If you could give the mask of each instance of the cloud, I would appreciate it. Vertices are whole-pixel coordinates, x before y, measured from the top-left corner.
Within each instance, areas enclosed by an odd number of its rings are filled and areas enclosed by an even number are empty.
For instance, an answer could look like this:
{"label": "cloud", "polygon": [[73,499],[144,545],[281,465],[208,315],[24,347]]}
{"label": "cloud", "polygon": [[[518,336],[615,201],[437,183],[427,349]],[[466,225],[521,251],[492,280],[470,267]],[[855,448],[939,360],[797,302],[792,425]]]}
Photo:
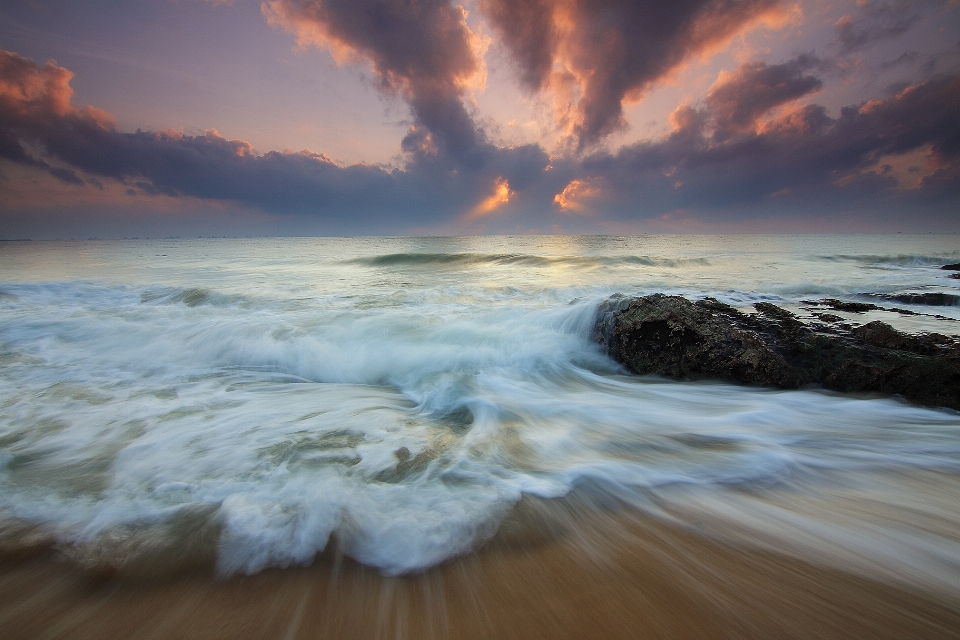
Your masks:
{"label": "cloud", "polygon": [[480,0],[481,9],[502,36],[506,45],[516,60],[519,69],[521,82],[528,90],[536,92],[544,87],[553,67],[559,33],[555,25],[554,10],[556,4],[554,0],[530,0],[526,2],[512,2],[505,0]]}
{"label": "cloud", "polygon": [[440,153],[449,158],[460,159],[485,139],[466,110],[462,96],[471,85],[482,81],[484,41],[467,27],[465,10],[445,0],[420,0],[416,2],[397,0],[270,0],[261,6],[269,22],[293,32],[301,46],[313,45],[328,49],[339,62],[369,62],[382,91],[402,97],[410,105],[415,125],[403,148],[422,153]]}
{"label": "cloud", "polygon": [[508,203],[514,194],[510,187],[509,182],[505,179],[501,177],[494,182],[492,193],[485,199],[481,202],[468,214],[467,219],[473,219],[493,213]]}
{"label": "cloud", "polygon": [[[796,7],[784,7],[784,0],[678,0],[669,4],[647,0],[477,0],[478,6],[516,64],[521,85],[532,94],[550,93],[555,99],[555,117],[578,151],[587,150],[610,134],[626,127],[623,104],[637,99],[687,61],[720,48],[734,36],[760,24],[781,26],[789,15],[801,15]],[[466,92],[483,84],[485,39],[467,25],[467,12],[453,0],[266,0],[261,7],[270,22],[295,34],[299,45],[326,48],[340,62],[369,63],[382,91],[403,98],[410,106],[414,124],[401,145],[411,162],[436,166],[481,168],[494,149],[463,103]],[[708,98],[718,123],[725,114],[727,128],[749,127],[756,116],[823,87],[820,80],[805,73],[822,64],[811,53],[786,64],[753,69],[766,76],[732,79]],[[848,54],[878,41],[901,36],[920,19],[916,3],[905,0],[858,0],[858,19],[845,16],[835,24],[841,49]],[[750,91],[753,103],[735,97],[737,91]],[[737,105],[737,111],[722,112],[720,101]]]}
{"label": "cloud", "polygon": [[98,179],[112,179],[141,194],[229,201],[267,211],[308,215],[339,223],[356,232],[398,217],[428,225],[468,211],[487,197],[496,178],[518,189],[537,181],[548,161],[546,154],[535,144],[505,149],[479,143],[472,152],[476,166],[471,170],[453,170],[448,163],[413,162],[403,171],[370,164],[338,165],[324,154],[307,151],[257,153],[247,141],[226,139],[214,130],[195,136],[176,131],[118,131],[111,115],[92,107],[79,109],[71,105],[70,71],[51,63],[41,66],[14,53],[0,50],[0,157],[17,164],[39,168],[67,183],[92,185]]}
{"label": "cloud", "polygon": [[686,60],[722,43],[747,26],[778,11],[778,0],[682,0],[666,3],[650,0],[535,0],[527,3],[510,0],[481,0],[481,8],[498,31],[517,64],[523,85],[533,92],[552,87],[558,95],[572,96],[571,114],[567,117],[570,131],[584,148],[625,126],[622,104],[626,98],[640,95]]}
{"label": "cloud", "polygon": [[58,127],[67,117],[82,128],[84,122],[112,124],[112,119],[104,112],[91,108],[78,111],[70,106],[73,92],[69,84],[73,74],[69,71],[50,62],[41,67],[30,60],[0,49],[0,157],[18,163],[41,168],[64,183],[80,185],[85,183],[71,169],[51,165],[31,152],[25,141],[40,136],[51,127]]}
{"label": "cloud", "polygon": [[[921,58],[920,53],[915,51],[909,51],[903,53],[893,60],[887,61],[880,64],[880,69],[885,70],[897,67],[901,65],[916,64]],[[935,64],[934,60],[928,60],[929,63]]]}
{"label": "cloud", "polygon": [[[723,216],[743,215],[750,208],[765,215],[856,209],[867,214],[892,207],[915,213],[918,206],[955,214],[960,186],[960,76],[943,76],[906,88],[894,96],[846,107],[833,119],[822,105],[811,104],[787,110],[765,121],[761,116],[769,107],[780,105],[816,89],[818,83],[797,71],[804,66],[799,59],[780,65],[746,64],[716,84],[702,107],[681,106],[674,114],[675,131],[662,140],[631,145],[614,154],[600,153],[583,160],[582,174],[605,177],[610,188],[606,194],[610,211],[622,216],[647,217],[679,209]],[[882,159],[918,153],[927,157],[928,173],[913,183],[919,188],[905,190],[889,164],[883,169]],[[724,87],[748,87],[741,97],[743,104],[716,97]],[[769,93],[767,84],[756,79],[781,77],[783,89]],[[729,128],[717,136],[711,123],[741,123],[745,126]]]}
{"label": "cloud", "polygon": [[874,43],[899,37],[907,32],[920,19],[920,15],[914,11],[915,3],[902,0],[883,0],[858,2],[863,17],[856,21],[849,15],[842,16],[835,24],[842,53],[849,54],[863,49]]}
{"label": "cloud", "polygon": [[194,137],[177,132],[118,132],[111,116],[95,108],[77,109],[71,105],[70,71],[49,62],[42,67],[11,52],[0,50],[0,155],[13,162],[40,167],[65,182],[83,184],[76,171],[104,178],[112,178],[147,193],[245,201],[267,209],[327,209],[370,202],[391,197],[401,187],[393,174],[371,164],[340,167],[321,154],[272,152],[258,156],[247,142],[226,139],[212,131]]}
{"label": "cloud", "polygon": [[706,99],[707,108],[713,115],[719,132],[725,134],[731,131],[745,131],[755,127],[757,120],[770,110],[822,89],[823,84],[820,78],[803,73],[819,63],[813,56],[800,56],[786,63],[773,65],[757,62],[745,63],[733,73],[724,73],[708,92]]}
{"label": "cloud", "polygon": [[571,180],[561,192],[555,195],[553,201],[563,213],[588,213],[586,202],[597,198],[601,193],[600,180],[587,178]]}
{"label": "cloud", "polygon": [[539,145],[500,147],[479,138],[454,161],[453,151],[441,149],[432,130],[421,124],[403,141],[409,161],[401,170],[370,164],[338,165],[323,154],[308,151],[259,153],[247,142],[225,138],[215,131],[190,136],[178,131],[119,131],[111,115],[94,108],[73,106],[69,71],[51,62],[41,65],[0,49],[0,169],[13,178],[0,177],[0,195],[17,190],[17,210],[0,196],[5,222],[17,214],[22,235],[33,235],[23,217],[32,196],[54,212],[53,198],[31,193],[24,172],[45,171],[63,201],[83,198],[101,208],[118,192],[132,205],[148,200],[213,212],[225,221],[233,210],[284,222],[284,229],[309,228],[311,233],[463,232],[463,225],[480,224],[489,232],[528,228],[548,229],[560,219],[568,231],[597,231],[605,224],[629,225],[660,219],[721,222],[753,216],[803,218],[814,212],[860,211],[867,220],[883,211],[933,212],[960,229],[960,75],[943,75],[899,89],[895,95],[851,105],[832,115],[823,106],[807,102],[822,86],[817,74],[823,63],[808,55],[777,64],[752,61],[721,75],[700,102],[681,105],[672,114],[673,131],[663,138],[632,144],[619,150],[549,157]]}

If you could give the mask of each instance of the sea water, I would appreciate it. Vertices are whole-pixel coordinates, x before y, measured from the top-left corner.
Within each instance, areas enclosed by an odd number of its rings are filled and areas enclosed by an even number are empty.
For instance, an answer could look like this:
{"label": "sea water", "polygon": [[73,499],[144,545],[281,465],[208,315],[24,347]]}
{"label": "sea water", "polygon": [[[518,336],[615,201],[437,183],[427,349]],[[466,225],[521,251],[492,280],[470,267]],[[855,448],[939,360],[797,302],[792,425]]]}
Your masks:
{"label": "sea water", "polygon": [[[811,549],[960,589],[960,501],[911,479],[917,473],[937,474],[948,488],[960,486],[960,413],[916,406],[897,398],[809,390],[790,391],[629,375],[590,340],[597,305],[611,295],[663,292],[697,298],[711,296],[750,312],[756,301],[770,301],[803,314],[802,301],[826,297],[881,302],[874,294],[957,292],[959,283],[939,266],[960,260],[960,235],[888,236],[592,236],[392,238],[307,238],[14,242],[0,243],[0,520],[15,546],[17,531],[43,536],[83,564],[177,563],[196,545],[209,544],[223,575],[308,563],[334,539],[344,554],[389,573],[420,571],[483,544],[523,495],[557,500],[584,486],[659,517],[712,514],[754,541]],[[894,304],[918,315],[879,311],[841,316],[855,324],[880,319],[908,330],[960,334],[960,307]],[[778,491],[779,503],[758,499]]]}

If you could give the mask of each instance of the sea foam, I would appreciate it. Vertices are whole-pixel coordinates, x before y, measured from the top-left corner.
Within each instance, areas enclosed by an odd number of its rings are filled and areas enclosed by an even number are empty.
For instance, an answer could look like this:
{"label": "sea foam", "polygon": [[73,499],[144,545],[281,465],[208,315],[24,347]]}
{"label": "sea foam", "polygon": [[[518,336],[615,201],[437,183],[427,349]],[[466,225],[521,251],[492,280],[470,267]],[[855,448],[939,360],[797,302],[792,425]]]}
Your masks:
{"label": "sea foam", "polygon": [[[47,537],[84,566],[135,567],[212,562],[223,574],[308,563],[331,544],[359,561],[393,574],[422,570],[483,544],[523,494],[556,499],[585,486],[659,515],[680,509],[746,514],[749,509],[729,499],[729,490],[813,489],[839,474],[848,479],[918,470],[955,474],[960,470],[960,419],[955,412],[914,407],[894,399],[628,377],[590,340],[597,303],[615,291],[670,290],[692,296],[714,295],[745,304],[761,298],[794,305],[809,293],[851,290],[898,291],[939,275],[925,263],[866,275],[859,261],[846,261],[848,272],[830,275],[814,251],[738,258],[769,265],[762,275],[753,266],[728,275],[732,249],[655,255],[648,247],[625,246],[626,256],[653,256],[648,263],[584,251],[563,256],[526,241],[491,241],[458,261],[435,257],[456,254],[441,240],[418,260],[411,240],[398,239],[372,249],[368,240],[329,242],[313,253],[303,244],[173,245],[164,249],[174,264],[145,277],[135,257],[111,257],[111,273],[126,259],[134,276],[118,282],[105,273],[37,282],[7,279],[0,287],[0,516]],[[904,521],[897,514],[886,520],[855,519],[849,526],[880,527],[895,540]],[[206,259],[230,267],[215,276],[198,276],[199,250],[226,253]],[[917,553],[943,554],[942,535],[925,548],[914,531],[908,536]],[[960,514],[941,509],[938,516],[960,523]]]}

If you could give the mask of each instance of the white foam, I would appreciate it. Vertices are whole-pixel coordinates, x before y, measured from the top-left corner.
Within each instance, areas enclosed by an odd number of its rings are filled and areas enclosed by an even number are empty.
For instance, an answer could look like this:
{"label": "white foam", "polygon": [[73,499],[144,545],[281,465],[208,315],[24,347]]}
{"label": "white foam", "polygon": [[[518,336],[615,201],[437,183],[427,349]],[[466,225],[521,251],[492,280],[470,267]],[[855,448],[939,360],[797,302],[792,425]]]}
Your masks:
{"label": "white foam", "polygon": [[[781,287],[769,276],[721,276],[731,258],[692,256],[629,263],[619,272],[615,261],[549,261],[526,271],[492,261],[460,270],[428,264],[379,267],[350,261],[347,250],[316,267],[309,252],[259,283],[250,283],[257,262],[225,261],[234,271],[190,284],[196,263],[182,256],[169,282],[98,280],[3,284],[0,311],[0,509],[50,528],[66,543],[85,543],[127,527],[148,527],[200,509],[220,527],[218,568],[227,573],[307,563],[335,537],[342,549],[360,561],[393,573],[420,570],[473,548],[490,536],[508,509],[525,493],[553,499],[588,481],[643,505],[650,493],[680,484],[710,492],[728,486],[758,487],[814,480],[829,472],[853,475],[909,468],[960,471],[960,417],[954,412],[920,409],[890,399],[856,398],[816,392],[781,392],[707,383],[690,384],[624,377],[589,339],[595,305],[613,290],[655,290],[669,268],[676,292],[699,296],[722,290],[729,300],[799,299],[813,289],[836,291],[843,283],[827,279],[818,263]],[[909,264],[892,275],[881,269],[877,286],[917,275]],[[849,273],[862,275],[850,260]]]}

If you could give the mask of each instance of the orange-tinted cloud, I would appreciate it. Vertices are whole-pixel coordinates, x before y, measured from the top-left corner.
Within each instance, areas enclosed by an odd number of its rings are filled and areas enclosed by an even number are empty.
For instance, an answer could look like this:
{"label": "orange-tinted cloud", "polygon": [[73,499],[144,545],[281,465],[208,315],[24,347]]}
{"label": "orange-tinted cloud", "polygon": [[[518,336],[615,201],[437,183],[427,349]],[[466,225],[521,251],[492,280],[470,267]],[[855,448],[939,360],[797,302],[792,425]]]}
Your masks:
{"label": "orange-tinted cloud", "polygon": [[[708,100],[699,108],[683,104],[673,114],[675,131],[662,140],[636,143],[613,154],[598,154],[584,159],[581,172],[605,178],[604,205],[607,212],[618,209],[625,218],[681,209],[702,215],[709,209],[719,215],[768,215],[770,211],[790,211],[801,217],[812,211],[860,211],[869,217],[884,209],[888,215],[940,215],[953,228],[957,228],[956,208],[960,201],[960,75],[942,76],[908,87],[892,97],[875,99],[841,109],[836,119],[829,116],[825,107],[814,103],[791,109],[789,103],[818,85],[789,62],[769,75],[770,67],[749,63],[722,79],[715,87],[743,87],[743,122],[754,126],[733,127],[740,106],[727,100]],[[781,106],[784,111],[763,121],[766,108]],[[779,77],[785,81],[769,83],[761,79]],[[768,85],[785,87],[770,92]]]}
{"label": "orange-tinted cloud", "polygon": [[[481,220],[487,231],[549,227],[558,220],[557,212],[591,214],[562,218],[569,231],[594,231],[606,222],[652,219],[672,211],[687,210],[700,219],[766,214],[773,207],[784,215],[804,216],[810,211],[912,211],[925,210],[955,221],[960,201],[960,75],[942,75],[908,86],[892,96],[860,101],[830,116],[823,105],[795,103],[819,88],[812,61],[799,58],[775,66],[749,62],[719,79],[703,102],[678,107],[673,114],[674,131],[662,139],[639,142],[616,151],[549,158],[536,144],[504,149],[486,142],[475,145],[460,163],[450,163],[433,131],[417,128],[418,156],[434,156],[436,165],[414,162],[399,170],[364,164],[340,166],[321,153],[257,152],[248,143],[222,137],[214,130],[195,136],[176,131],[121,132],[105,112],[71,105],[70,72],[54,64],[39,65],[10,52],[0,52],[0,182],[0,214],[8,221],[15,206],[22,213],[32,199],[25,174],[45,171],[59,180],[57,197],[97,189],[100,201],[120,192],[132,202],[154,197],[169,204],[214,203],[225,211],[254,210],[279,219],[309,219],[312,233],[401,233],[413,228],[434,229],[451,219]],[[45,211],[57,205],[52,196],[43,201]]]}
{"label": "orange-tinted cloud", "polygon": [[563,213],[582,213],[586,211],[586,202],[594,198],[600,194],[599,180],[595,179],[585,178],[583,179],[576,179],[569,182],[560,193],[556,194],[553,201],[560,209]]}
{"label": "orange-tinted cloud", "polygon": [[509,202],[514,193],[511,189],[508,181],[504,177],[499,177],[494,181],[493,191],[490,195],[477,205],[470,213],[469,217],[472,218],[480,217],[491,213]]}
{"label": "orange-tinted cloud", "polygon": [[538,91],[550,88],[573,103],[569,110],[559,109],[582,148],[625,126],[622,105],[627,96],[636,97],[687,59],[716,47],[749,25],[780,11],[778,0],[683,0],[667,3],[651,0],[537,0],[521,3],[510,0],[481,0],[481,7],[499,32],[518,65],[522,82],[529,90]]}
{"label": "orange-tinted cloud", "polygon": [[768,65],[758,62],[745,63],[732,73],[724,72],[708,92],[706,100],[707,107],[714,116],[717,127],[722,136],[734,131],[743,131],[755,129],[758,119],[773,109],[822,89],[821,79],[804,73],[818,64],[818,60],[810,56],[800,56],[783,64]]}
{"label": "orange-tinted cloud", "polygon": [[113,126],[114,120],[108,113],[90,107],[80,110],[71,106],[73,91],[69,83],[74,74],[50,61],[41,66],[12,52],[0,50],[0,158],[41,168],[63,182],[76,185],[83,184],[83,180],[70,168],[52,165],[29,150],[31,139],[42,139],[52,130],[66,126],[81,130],[105,130]]}
{"label": "orange-tinted cloud", "polygon": [[70,105],[73,93],[69,83],[73,76],[72,72],[49,61],[42,68],[30,60],[9,52],[3,52],[0,56],[0,106],[6,111],[5,116],[23,116],[34,113],[47,113],[54,116],[64,116],[73,109]]}

